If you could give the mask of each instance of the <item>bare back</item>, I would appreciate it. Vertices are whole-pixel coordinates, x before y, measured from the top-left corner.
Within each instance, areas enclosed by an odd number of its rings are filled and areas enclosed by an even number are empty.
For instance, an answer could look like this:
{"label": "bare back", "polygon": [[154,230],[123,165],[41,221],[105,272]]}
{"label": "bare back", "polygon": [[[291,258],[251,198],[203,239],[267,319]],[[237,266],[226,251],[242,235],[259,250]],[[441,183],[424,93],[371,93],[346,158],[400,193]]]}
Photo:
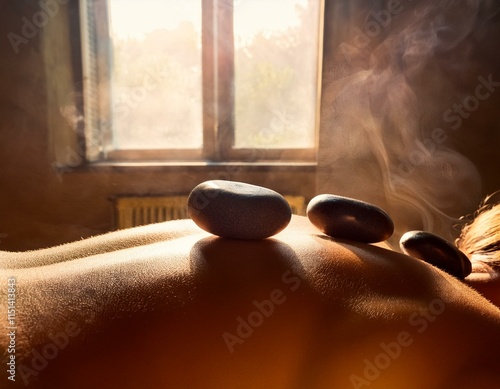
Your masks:
{"label": "bare back", "polygon": [[[500,312],[495,306],[458,280],[422,262],[380,247],[332,239],[317,232],[304,217],[294,217],[289,227],[271,239],[256,241],[225,240],[199,230],[191,221],[176,221],[121,231],[50,249],[27,253],[2,253],[2,294],[7,291],[7,280],[14,277],[16,288],[16,380],[11,387],[55,388],[295,388],[444,388],[498,388],[500,376],[496,367],[500,352]],[[2,349],[7,349],[9,338],[1,334]],[[0,314],[6,318],[7,305],[3,305]]]}

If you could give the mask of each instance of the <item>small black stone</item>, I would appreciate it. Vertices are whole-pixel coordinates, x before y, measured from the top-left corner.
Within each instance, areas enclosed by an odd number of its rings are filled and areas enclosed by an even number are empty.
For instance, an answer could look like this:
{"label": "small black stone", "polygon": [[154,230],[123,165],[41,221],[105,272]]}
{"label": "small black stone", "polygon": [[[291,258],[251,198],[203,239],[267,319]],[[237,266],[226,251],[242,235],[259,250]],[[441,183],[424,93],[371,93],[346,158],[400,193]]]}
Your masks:
{"label": "small black stone", "polygon": [[467,256],[450,242],[432,233],[421,231],[411,231],[405,233],[400,240],[400,246],[403,252],[411,256],[424,261],[433,265],[460,279],[467,277],[471,273],[472,269],[471,263]]}
{"label": "small black stone", "polygon": [[366,243],[373,243],[382,241],[388,239],[392,234],[394,230],[394,224],[392,220],[386,212],[372,204],[346,197],[328,194],[323,194],[315,197],[309,202],[307,209],[307,215],[311,222],[320,230],[326,234],[334,238],[346,239]]}
{"label": "small black stone", "polygon": [[291,220],[291,208],[285,198],[275,191],[258,186],[239,182],[218,180],[214,180],[201,183],[193,189],[188,198],[188,212],[193,221],[204,230],[220,237],[236,239],[263,239],[276,234],[285,228]]}

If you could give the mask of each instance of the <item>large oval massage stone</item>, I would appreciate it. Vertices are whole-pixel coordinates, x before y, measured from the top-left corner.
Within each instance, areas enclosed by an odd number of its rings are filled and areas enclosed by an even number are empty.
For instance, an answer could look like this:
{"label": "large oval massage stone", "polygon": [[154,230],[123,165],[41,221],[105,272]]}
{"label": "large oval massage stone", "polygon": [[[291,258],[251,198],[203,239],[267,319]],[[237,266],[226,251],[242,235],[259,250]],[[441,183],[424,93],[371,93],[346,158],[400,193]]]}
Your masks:
{"label": "large oval massage stone", "polygon": [[432,233],[421,231],[408,231],[400,238],[400,246],[403,252],[413,257],[429,263],[460,279],[464,278],[470,274],[472,270],[471,262],[466,255],[451,243],[444,239]]}
{"label": "large oval massage stone", "polygon": [[202,229],[220,237],[236,239],[263,239],[276,234],[285,228],[291,220],[291,210],[290,206],[284,197],[275,191],[258,186],[239,182],[218,180],[212,180],[201,183],[193,189],[188,198],[188,213],[192,220]]}
{"label": "large oval massage stone", "polygon": [[321,231],[330,237],[356,241],[364,243],[373,243],[383,241],[387,239],[393,234],[394,228],[394,224],[392,220],[386,212],[374,205],[358,200],[346,197],[328,194],[323,194],[315,197],[309,202],[307,209],[307,215],[311,222]]}

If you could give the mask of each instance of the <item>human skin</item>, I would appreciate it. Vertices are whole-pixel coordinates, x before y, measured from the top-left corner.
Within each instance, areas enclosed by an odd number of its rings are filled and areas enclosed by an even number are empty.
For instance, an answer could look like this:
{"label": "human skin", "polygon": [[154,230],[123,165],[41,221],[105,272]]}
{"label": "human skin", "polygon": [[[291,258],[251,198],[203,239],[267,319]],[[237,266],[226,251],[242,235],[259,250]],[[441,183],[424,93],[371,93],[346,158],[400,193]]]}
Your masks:
{"label": "human skin", "polygon": [[[1,374],[2,387],[57,388],[211,388],[334,389],[357,388],[454,389],[499,388],[500,376],[497,366],[500,359],[500,310],[464,283],[421,261],[377,246],[331,239],[320,233],[304,217],[294,216],[286,229],[272,238],[256,241],[227,240],[215,237],[201,230],[190,220],[161,223],[112,233],[49,249],[25,253],[1,253],[1,322],[7,317],[7,279],[14,276],[16,281],[16,382],[7,381],[5,365],[8,355],[3,355]],[[0,335],[0,347],[6,351],[9,341],[5,330]]]}

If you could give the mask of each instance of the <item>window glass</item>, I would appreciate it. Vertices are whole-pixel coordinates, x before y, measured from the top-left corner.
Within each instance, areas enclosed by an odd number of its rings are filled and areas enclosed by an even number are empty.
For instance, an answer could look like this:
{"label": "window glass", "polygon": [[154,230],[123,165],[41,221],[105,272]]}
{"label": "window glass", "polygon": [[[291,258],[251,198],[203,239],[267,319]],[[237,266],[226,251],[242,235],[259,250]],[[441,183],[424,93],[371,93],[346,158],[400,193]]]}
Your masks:
{"label": "window glass", "polygon": [[320,0],[268,0],[264,1],[246,0],[234,0],[235,77],[235,148],[310,148],[315,146],[316,115],[320,10]]}
{"label": "window glass", "polygon": [[112,138],[112,148],[120,150],[133,149],[151,149],[200,148],[202,144],[202,76],[201,53],[201,0],[108,0],[110,20],[110,32],[112,43],[112,71],[111,80],[113,133]]}

